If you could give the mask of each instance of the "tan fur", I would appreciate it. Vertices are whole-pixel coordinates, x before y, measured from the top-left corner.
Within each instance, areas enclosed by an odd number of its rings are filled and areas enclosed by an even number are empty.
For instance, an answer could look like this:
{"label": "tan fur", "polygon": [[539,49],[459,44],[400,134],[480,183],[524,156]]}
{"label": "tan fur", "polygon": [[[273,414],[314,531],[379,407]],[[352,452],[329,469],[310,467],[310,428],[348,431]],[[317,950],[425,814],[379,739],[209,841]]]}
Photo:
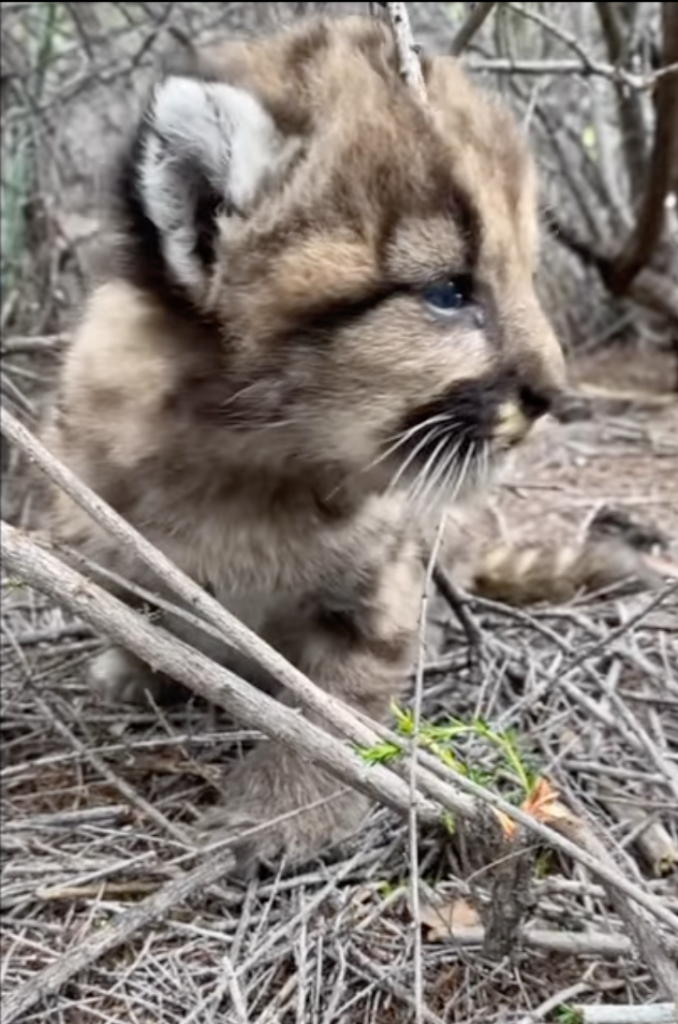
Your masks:
{"label": "tan fur", "polygon": [[[383,454],[407,419],[447,394],[452,417],[466,388],[484,419],[482,449],[491,460],[525,436],[538,412],[521,408],[526,393],[549,399],[563,384],[562,356],[533,291],[536,237],[533,173],[520,132],[498,102],[475,91],[452,60],[438,58],[424,63],[431,112],[425,114],[400,80],[390,30],[370,19],[317,20],[267,40],[231,44],[201,56],[203,70],[254,95],[273,116],[289,147],[246,211],[218,213],[214,260],[202,286],[180,304],[149,278],[144,261],[130,262],[93,296],[64,364],[58,404],[46,433],[51,448],[151,540],[325,688],[379,718],[404,685],[416,636],[422,581],[422,553],[413,516],[402,490],[387,490],[404,458]],[[219,825],[234,831],[331,794],[336,784],[270,743],[255,749],[233,774]],[[358,826],[365,804],[353,795],[268,830],[245,854],[302,859]],[[54,495],[52,525],[58,537],[123,573],[149,582],[66,497]],[[436,278],[472,272],[479,296],[474,307],[443,323],[422,300],[421,288]],[[122,651],[95,665],[94,677],[107,693],[137,696],[149,678],[141,665]]]}

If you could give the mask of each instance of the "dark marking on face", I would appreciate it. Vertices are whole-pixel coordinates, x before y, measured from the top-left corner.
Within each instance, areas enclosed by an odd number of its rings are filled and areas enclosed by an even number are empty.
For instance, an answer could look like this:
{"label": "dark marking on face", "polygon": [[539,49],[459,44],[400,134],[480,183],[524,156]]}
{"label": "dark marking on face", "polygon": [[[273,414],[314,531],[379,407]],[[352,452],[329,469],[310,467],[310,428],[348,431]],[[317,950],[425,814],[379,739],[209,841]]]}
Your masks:
{"label": "dark marking on face", "polygon": [[511,378],[505,375],[491,374],[478,379],[462,381],[411,413],[401,425],[400,433],[411,435],[399,450],[400,458],[405,458],[416,450],[416,463],[425,462],[432,457],[444,437],[448,435],[450,446],[459,444],[459,454],[462,458],[473,444],[481,444],[490,440],[500,405],[512,395],[514,388]]}

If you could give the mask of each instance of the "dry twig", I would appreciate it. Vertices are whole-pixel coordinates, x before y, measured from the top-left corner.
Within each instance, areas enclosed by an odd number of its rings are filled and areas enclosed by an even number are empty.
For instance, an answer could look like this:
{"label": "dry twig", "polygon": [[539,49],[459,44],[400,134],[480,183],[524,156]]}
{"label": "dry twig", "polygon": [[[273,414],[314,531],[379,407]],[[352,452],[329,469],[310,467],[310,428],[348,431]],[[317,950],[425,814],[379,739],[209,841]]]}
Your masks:
{"label": "dry twig", "polygon": [[413,90],[422,104],[426,105],[426,91],[417,47],[412,32],[406,2],[386,2],[385,6],[392,24],[396,41],[403,79]]}
{"label": "dry twig", "polygon": [[469,15],[456,34],[451,45],[450,51],[453,56],[459,56],[468,45],[483,25],[493,10],[497,5],[495,0],[482,0],[482,2],[475,3]]}

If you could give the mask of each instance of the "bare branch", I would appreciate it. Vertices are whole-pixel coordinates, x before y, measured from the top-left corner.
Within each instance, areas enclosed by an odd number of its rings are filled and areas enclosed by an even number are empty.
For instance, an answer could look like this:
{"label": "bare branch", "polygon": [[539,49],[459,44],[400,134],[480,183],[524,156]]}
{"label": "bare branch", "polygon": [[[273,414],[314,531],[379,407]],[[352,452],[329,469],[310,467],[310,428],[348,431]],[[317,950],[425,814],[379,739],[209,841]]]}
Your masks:
{"label": "bare branch", "polygon": [[[638,96],[626,89],[624,84],[618,75],[614,81],[622,149],[632,196],[637,196],[642,186],[646,155],[646,131],[643,118],[643,110]],[[621,23],[619,5],[602,0],[594,5],[601,25],[609,59],[614,68],[621,68],[629,60],[628,45],[625,37],[629,35]]]}
{"label": "bare branch", "polygon": [[387,2],[385,6],[392,24],[397,47],[402,75],[405,81],[415,92],[422,104],[427,103],[426,91],[418,51],[412,32],[406,2]]}
{"label": "bare branch", "polygon": [[417,788],[418,754],[424,683],[424,668],[429,599],[432,587],[434,570],[444,530],[445,518],[442,517],[429,555],[419,619],[419,648],[416,672],[415,692],[413,708],[413,733],[410,748],[410,792],[412,797],[409,821],[410,831],[410,880],[411,902],[415,926],[414,939],[414,988],[416,1024],[423,1024],[423,1017],[421,1011],[424,1001],[424,982],[421,929],[419,925],[420,917],[419,886],[419,837],[416,792]]}
{"label": "bare branch", "polygon": [[[507,64],[511,64],[512,69],[524,73],[549,73],[562,74],[577,73],[581,75],[598,75],[608,78],[618,84],[627,86],[636,91],[646,90],[654,87],[658,81],[665,77],[673,77],[673,68],[667,64],[659,71],[649,76],[636,75],[617,65],[615,57],[608,65],[599,61],[591,55],[574,33],[569,32],[538,11],[508,0],[504,5],[513,12],[537,24],[577,55],[579,61],[554,60],[513,62],[495,60],[486,62],[488,69],[499,71],[508,71]],[[608,8],[612,5],[603,3],[601,7]]]}
{"label": "bare branch", "polygon": [[[611,285],[617,293],[623,294],[640,271],[650,260],[660,238],[666,215],[665,200],[673,185],[678,161],[678,74],[660,78],[656,88],[656,124],[653,146],[646,174],[645,193],[638,214],[636,226],[623,251],[612,268]],[[678,62],[678,4],[665,1],[662,5],[663,50],[663,67]]]}
{"label": "bare branch", "polygon": [[496,5],[495,0],[485,0],[485,2],[479,2],[474,4],[473,8],[466,21],[461,26],[451,44],[451,55],[456,56],[460,55],[480,29]]}
{"label": "bare branch", "polygon": [[675,1003],[662,1003],[644,1006],[632,1005],[575,1005],[571,1007],[574,1019],[584,1024],[675,1024],[678,1020]]}
{"label": "bare branch", "polygon": [[615,83],[620,82],[630,89],[641,92],[653,90],[660,80],[678,74],[678,65],[674,64],[647,75],[637,75],[615,66],[591,59],[584,63],[580,60],[572,59],[515,59],[511,57],[482,59],[475,58],[468,60],[468,67],[472,70],[511,75],[516,74],[535,76],[561,75],[567,77],[575,75],[585,78],[602,77]]}

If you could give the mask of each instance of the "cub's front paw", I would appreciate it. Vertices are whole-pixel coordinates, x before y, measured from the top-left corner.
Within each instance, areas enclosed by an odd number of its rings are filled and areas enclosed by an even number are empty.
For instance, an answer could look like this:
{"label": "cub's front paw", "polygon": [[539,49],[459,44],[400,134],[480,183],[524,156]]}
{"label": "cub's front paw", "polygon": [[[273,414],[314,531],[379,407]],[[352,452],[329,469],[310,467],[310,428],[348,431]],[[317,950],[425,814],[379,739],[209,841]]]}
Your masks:
{"label": "cub's front paw", "polygon": [[146,704],[149,695],[156,702],[165,701],[167,696],[167,678],[159,673],[155,673],[143,662],[131,653],[119,647],[111,647],[97,656],[88,668],[88,682],[104,701],[112,703]]}
{"label": "cub's front paw", "polygon": [[237,874],[246,877],[254,873],[260,864],[275,868],[284,857],[288,866],[296,866],[329,850],[346,838],[359,827],[369,808],[368,799],[355,791],[343,792],[343,784],[274,744],[267,744],[254,749],[226,780],[226,790],[221,803],[206,815],[197,825],[203,839],[218,840],[233,838]]}

